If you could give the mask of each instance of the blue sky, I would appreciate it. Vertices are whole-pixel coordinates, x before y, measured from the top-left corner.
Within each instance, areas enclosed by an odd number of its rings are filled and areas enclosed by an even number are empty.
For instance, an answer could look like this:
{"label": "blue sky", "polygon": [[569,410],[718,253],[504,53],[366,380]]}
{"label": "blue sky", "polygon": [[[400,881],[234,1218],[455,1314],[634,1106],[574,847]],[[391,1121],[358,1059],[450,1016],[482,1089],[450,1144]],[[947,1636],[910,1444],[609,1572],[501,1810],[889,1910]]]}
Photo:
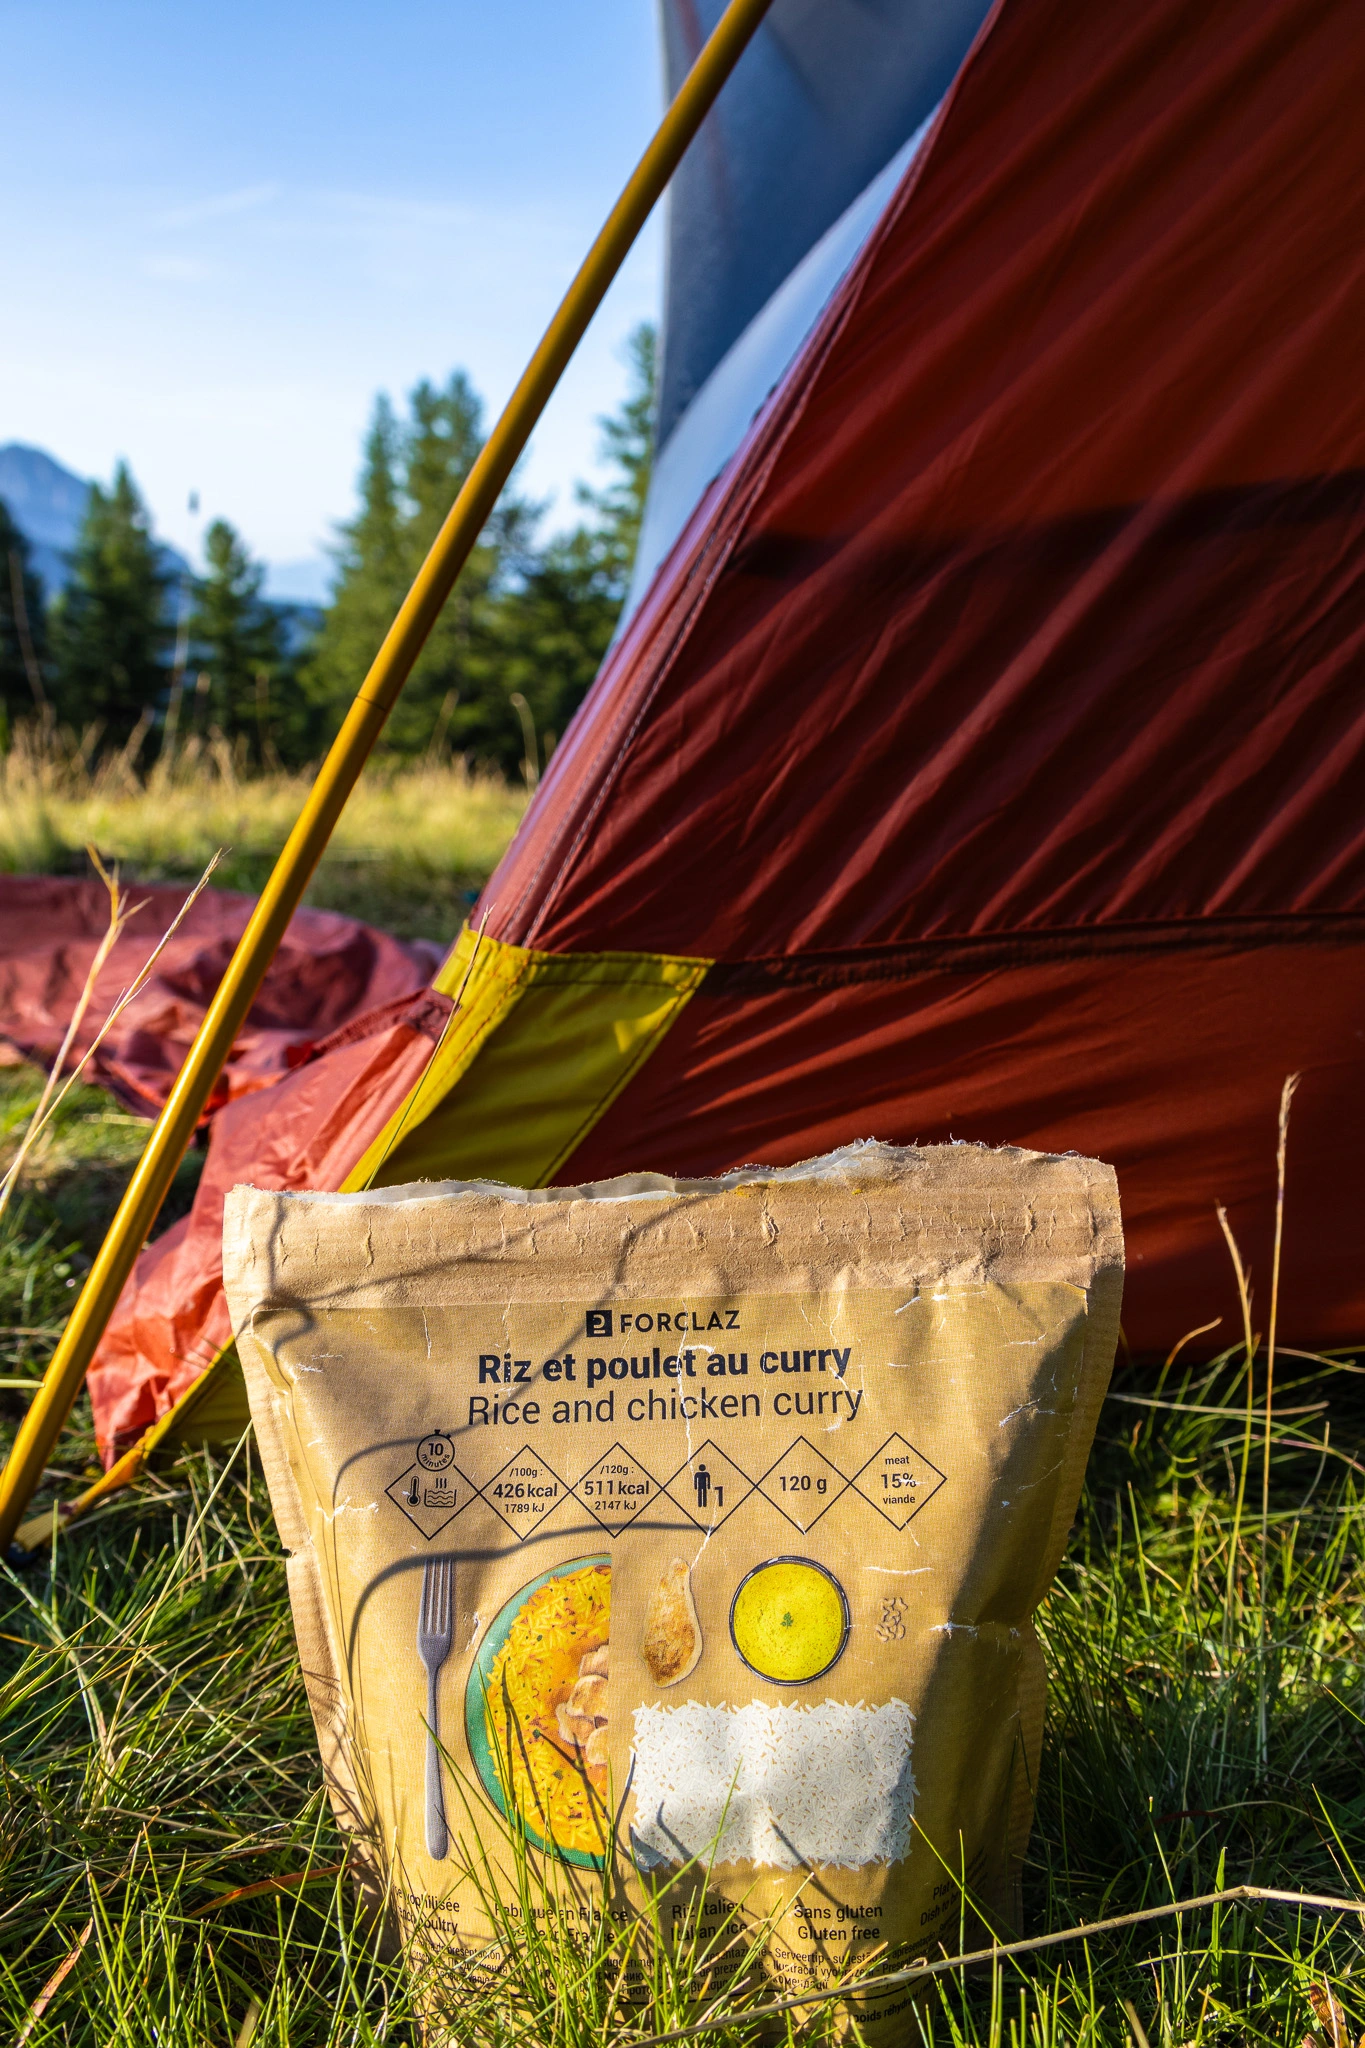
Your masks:
{"label": "blue sky", "polygon": [[[318,558],[336,520],[352,509],[361,435],[377,389],[400,395],[419,377],[466,366],[491,407],[501,403],[660,113],[660,72],[651,0],[387,0],[387,4],[177,0],[0,0],[0,166],[5,192],[4,290],[0,292],[0,439],[36,443],[79,472],[104,477],[126,455],[163,535],[194,556],[208,518],[231,518],[254,551],[280,566]],[[619,347],[632,324],[658,312],[661,241],[657,216],[616,285],[538,431],[524,477],[568,519],[573,478],[593,472],[597,414],[613,408],[625,387]]]}

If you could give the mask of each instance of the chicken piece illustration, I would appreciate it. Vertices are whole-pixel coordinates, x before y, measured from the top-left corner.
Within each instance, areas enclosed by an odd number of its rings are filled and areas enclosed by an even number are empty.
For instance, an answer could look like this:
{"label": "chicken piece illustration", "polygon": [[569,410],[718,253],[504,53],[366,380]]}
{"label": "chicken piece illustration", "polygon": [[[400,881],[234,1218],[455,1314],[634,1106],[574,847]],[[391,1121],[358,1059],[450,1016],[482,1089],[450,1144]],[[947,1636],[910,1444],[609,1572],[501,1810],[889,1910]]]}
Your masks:
{"label": "chicken piece illustration", "polygon": [[566,1699],[556,1707],[556,1718],[561,1737],[580,1751],[587,1766],[605,1765],[607,1758],[608,1717],[607,1702],[609,1646],[604,1642],[588,1649],[580,1659],[578,1675]]}
{"label": "chicken piece illustration", "polygon": [[673,1559],[652,1594],[647,1610],[642,1652],[644,1660],[656,1684],[663,1688],[677,1683],[690,1674],[702,1655],[702,1634],[691,1590],[689,1565],[681,1558]]}

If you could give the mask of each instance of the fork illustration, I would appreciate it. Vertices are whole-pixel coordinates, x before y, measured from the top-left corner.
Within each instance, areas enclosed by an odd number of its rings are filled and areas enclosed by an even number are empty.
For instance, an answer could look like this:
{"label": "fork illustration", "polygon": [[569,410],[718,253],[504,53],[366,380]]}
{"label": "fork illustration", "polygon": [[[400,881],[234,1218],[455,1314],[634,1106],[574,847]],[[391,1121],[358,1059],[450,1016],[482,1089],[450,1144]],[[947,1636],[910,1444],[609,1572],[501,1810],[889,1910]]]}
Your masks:
{"label": "fork illustration", "polygon": [[417,1636],[418,1655],[427,1672],[427,1738],[425,1776],[425,1828],[427,1853],[435,1860],[444,1859],[448,1850],[448,1832],[444,1806],[439,1742],[438,1675],[452,1648],[454,1621],[454,1557],[428,1558],[424,1566]]}

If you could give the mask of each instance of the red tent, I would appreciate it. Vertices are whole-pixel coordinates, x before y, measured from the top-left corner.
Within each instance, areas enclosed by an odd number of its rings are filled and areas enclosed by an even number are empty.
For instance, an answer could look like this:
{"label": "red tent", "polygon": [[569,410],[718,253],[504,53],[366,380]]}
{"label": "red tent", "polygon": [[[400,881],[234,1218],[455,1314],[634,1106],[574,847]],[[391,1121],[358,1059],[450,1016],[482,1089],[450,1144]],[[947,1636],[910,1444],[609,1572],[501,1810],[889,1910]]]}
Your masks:
{"label": "red tent", "polygon": [[[424,942],[403,943],[337,913],[306,909],[296,917],[210,1102],[212,1145],[192,1214],[153,1239],[120,1301],[89,1379],[98,1430],[106,1456],[135,1438],[194,1384],[230,1340],[220,1261],[222,1197],[235,1178],[277,1186],[334,1186],[421,1073],[452,1005],[427,985],[442,955]],[[160,944],[186,900],[182,889],[147,884],[128,891],[136,910],[91,986],[66,1070],[87,1054],[87,1073],[144,1116],[159,1111],[250,913],[252,899],[227,891],[203,891],[165,944]],[[62,878],[0,876],[0,1064],[27,1057],[48,1066],[55,1059],[108,927],[109,899],[103,883]],[[214,1410],[198,1407],[199,1422],[235,1435],[245,1419],[241,1390],[220,1386]],[[140,995],[116,1008],[160,947]]]}
{"label": "red tent", "polygon": [[[1280,1083],[1302,1070],[1290,1143],[1281,1336],[1302,1346],[1344,1343],[1365,1331],[1354,1200],[1336,1182],[1365,1137],[1365,820],[1360,793],[1365,710],[1352,676],[1365,623],[1365,129],[1365,18],[1345,0],[1140,0],[1118,13],[1068,0],[997,0],[934,112],[830,227],[816,209],[808,252],[688,395],[660,453],[634,610],[484,899],[484,942],[466,936],[436,986],[464,997],[418,1087],[348,1180],[489,1175],[529,1185],[648,1168],[693,1174],[793,1160],[854,1137],[1005,1142],[1095,1154],[1117,1163],[1130,1250],[1125,1329],[1135,1351],[1157,1351],[1218,1314],[1228,1342],[1241,1328],[1214,1208],[1223,1203],[1258,1278],[1267,1275]],[[771,33],[796,37],[808,11],[778,3]]]}
{"label": "red tent", "polygon": [[[592,1101],[553,1080],[578,1044],[543,998],[508,1014],[389,1157],[382,1178],[478,1171],[565,1182],[641,1167],[692,1174],[803,1157],[850,1138],[1007,1141],[1116,1162],[1131,1259],[1124,1324],[1134,1350],[1160,1350],[1219,1313],[1226,1342],[1241,1329],[1215,1206],[1223,1203],[1256,1274],[1267,1278],[1280,1084],[1302,1069],[1290,1144],[1281,1335],[1298,1345],[1339,1345],[1365,1333],[1356,1208],[1337,1178],[1365,1137],[1365,705],[1358,678],[1365,619],[1365,130],[1365,18],[1345,0],[1144,0],[1118,14],[1064,0],[1000,0],[868,238],[634,613],[484,899],[504,976],[522,959],[585,994],[575,1032],[616,1027],[609,975],[679,956],[651,1030],[632,1022]],[[496,1135],[488,1115],[512,1101],[502,1063],[525,1077],[524,1130]]]}

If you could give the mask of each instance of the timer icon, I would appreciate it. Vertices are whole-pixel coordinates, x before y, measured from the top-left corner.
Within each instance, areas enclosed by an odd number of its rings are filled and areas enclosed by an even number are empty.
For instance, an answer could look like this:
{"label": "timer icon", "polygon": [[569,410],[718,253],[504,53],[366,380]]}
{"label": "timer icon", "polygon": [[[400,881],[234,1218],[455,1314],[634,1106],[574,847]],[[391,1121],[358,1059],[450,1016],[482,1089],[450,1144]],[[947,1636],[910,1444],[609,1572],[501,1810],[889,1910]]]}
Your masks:
{"label": "timer icon", "polygon": [[447,1471],[453,1463],[453,1444],[449,1436],[436,1431],[418,1443],[416,1454],[419,1465],[426,1471],[439,1473]]}

